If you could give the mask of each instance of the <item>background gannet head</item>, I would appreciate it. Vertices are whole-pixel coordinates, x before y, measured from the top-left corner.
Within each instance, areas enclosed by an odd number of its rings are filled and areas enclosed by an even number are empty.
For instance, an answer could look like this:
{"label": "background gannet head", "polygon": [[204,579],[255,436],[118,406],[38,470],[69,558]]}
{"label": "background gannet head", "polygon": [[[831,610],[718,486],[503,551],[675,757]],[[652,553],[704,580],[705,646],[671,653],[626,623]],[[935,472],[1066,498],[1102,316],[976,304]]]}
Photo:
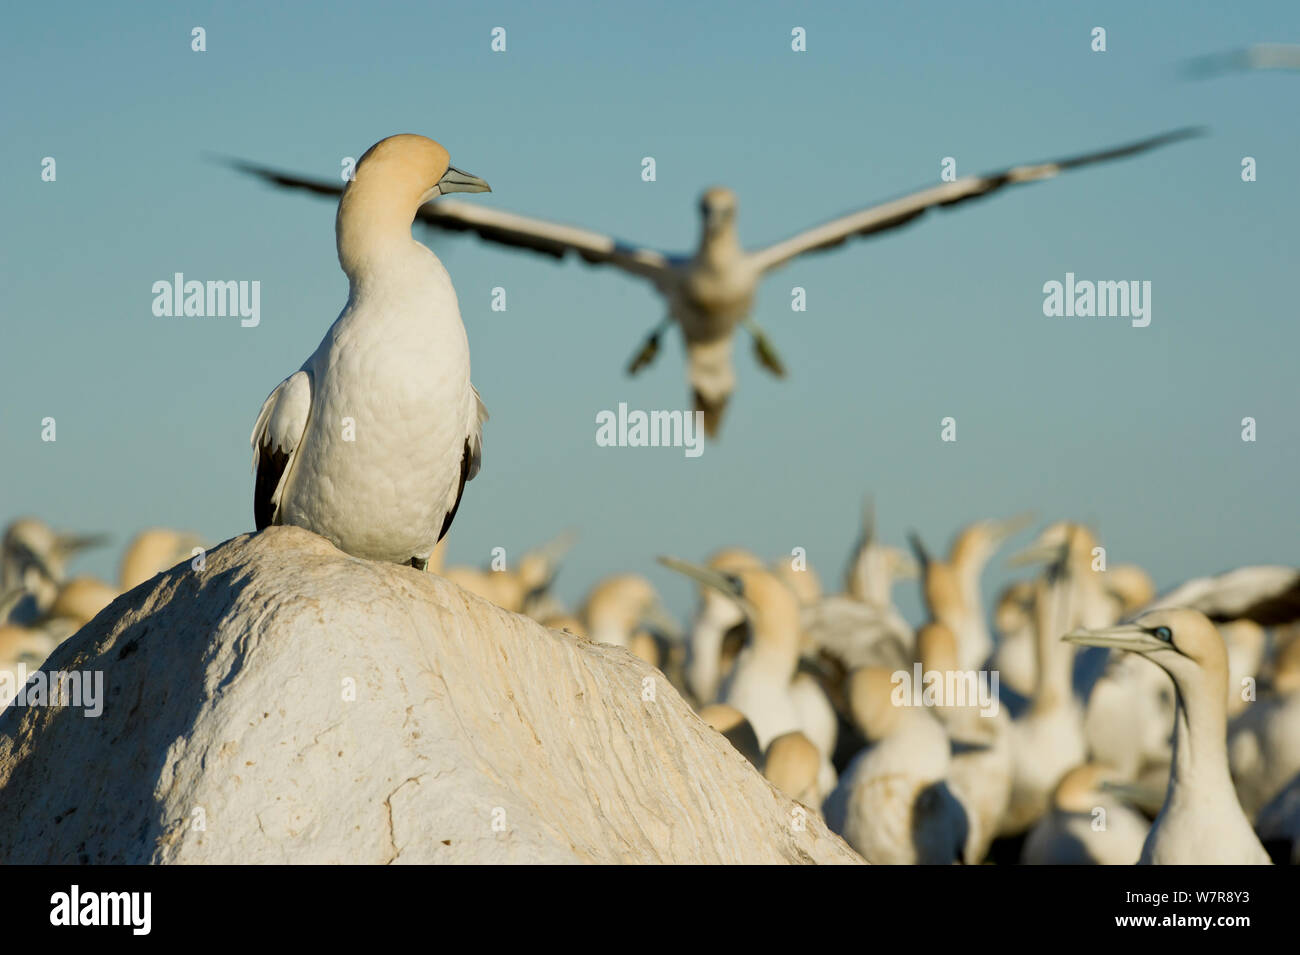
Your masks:
{"label": "background gannet head", "polygon": [[726,187],[711,187],[702,194],[698,204],[705,236],[713,237],[735,226],[737,202],[734,192]]}
{"label": "background gannet head", "polygon": [[1134,613],[1151,602],[1156,594],[1154,582],[1148,573],[1142,568],[1134,564],[1121,564],[1111,568],[1105,573],[1104,586],[1120,603],[1122,616]]}
{"label": "background gannet head", "polygon": [[924,671],[951,672],[959,669],[956,637],[948,626],[939,622],[929,622],[917,632],[917,655]]}
{"label": "background gannet head", "polygon": [[952,564],[959,565],[982,566],[1006,540],[1028,526],[1034,518],[1031,513],[1023,513],[1004,520],[990,519],[976,522],[964,528],[953,542],[950,557]]}
{"label": "background gannet head", "polygon": [[698,714],[700,718],[732,744],[735,749],[756,767],[761,769],[764,761],[762,752],[756,734],[748,720],[741,711],[728,704],[714,703],[701,708]]}
{"label": "background gannet head", "polygon": [[994,625],[999,632],[1005,635],[1017,630],[1031,622],[1036,589],[1033,581],[1016,581],[1007,586],[998,597],[994,612]]}
{"label": "background gannet head", "polygon": [[764,775],[776,787],[793,798],[799,799],[815,788],[822,764],[821,755],[818,749],[804,733],[796,730],[777,737],[769,743],[765,756]]}
{"label": "background gannet head", "polygon": [[637,628],[644,624],[665,631],[667,636],[675,636],[676,623],[663,607],[653,586],[646,578],[636,574],[621,574],[607,578],[596,585],[587,598],[584,614],[591,639],[597,642],[606,642],[627,645]]}
{"label": "background gannet head", "polygon": [[734,572],[722,572],[670,557],[659,557],[660,563],[713,589],[736,605],[748,621],[751,638],[756,645],[797,651],[801,631],[798,599],[792,589],[776,575],[761,567],[740,569]]}
{"label": "background gannet head", "polygon": [[901,718],[901,708],[895,705],[892,698],[894,688],[892,672],[888,668],[879,666],[866,666],[854,670],[850,677],[848,696],[851,714],[854,722],[869,742],[874,742],[888,735],[898,724]]}
{"label": "background gannet head", "polygon": [[1080,567],[1091,561],[1092,551],[1096,544],[1096,538],[1086,526],[1077,523],[1062,521],[1051,524],[1043,530],[1035,541],[1026,548],[1008,560],[1008,566],[1022,566],[1030,564],[1041,563],[1051,566],[1061,566],[1068,563]]}
{"label": "background gannet head", "polygon": [[778,559],[774,565],[774,571],[793,591],[801,605],[808,606],[815,604],[821,597],[823,592],[820,579],[810,564],[802,570],[796,570],[788,558],[783,557]]}
{"label": "background gannet head", "polygon": [[1082,645],[1121,649],[1142,654],[1167,671],[1184,697],[1193,692],[1221,702],[1226,699],[1228,664],[1224,641],[1212,622],[1198,611],[1187,609],[1166,609],[1144,614],[1131,623],[1096,629],[1077,629],[1065,635],[1062,640]]}

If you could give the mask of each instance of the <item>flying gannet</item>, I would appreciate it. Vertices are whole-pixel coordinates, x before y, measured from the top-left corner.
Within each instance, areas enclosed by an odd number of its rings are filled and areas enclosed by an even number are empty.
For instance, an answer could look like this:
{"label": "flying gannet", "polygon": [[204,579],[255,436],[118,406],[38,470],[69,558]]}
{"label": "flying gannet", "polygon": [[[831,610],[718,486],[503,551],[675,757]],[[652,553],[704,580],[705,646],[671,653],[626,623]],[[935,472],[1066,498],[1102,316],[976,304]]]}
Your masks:
{"label": "flying gannet", "polygon": [[[418,211],[421,221],[441,229],[473,232],[486,241],[530,250],[561,259],[572,252],[588,263],[609,265],[650,282],[666,301],[669,315],[654,328],[628,366],[633,375],[655,359],[663,332],[672,324],[678,325],[686,345],[688,372],[696,410],[703,412],[707,435],[715,436],[736,381],[731,360],[733,333],[742,324],[751,335],[759,364],[777,377],[786,373],[774,347],[751,317],[758,286],[766,275],[803,254],[836,247],[851,238],[881,233],[906,225],[933,208],[943,208],[988,195],[1007,186],[1049,179],[1069,169],[1130,156],[1194,135],[1197,130],[1183,129],[1112,148],[1053,161],[1017,166],[993,174],[962,177],[825,222],[780,242],[753,251],[742,248],[737,230],[737,198],[731,190],[716,186],[705,191],[699,200],[700,236],[695,252],[668,253],[620,241],[606,234],[469,204],[446,202],[425,206]],[[325,195],[337,195],[342,187],[238,160],[233,165],[273,183]]]}
{"label": "flying gannet", "polygon": [[311,357],[267,397],[252,433],[256,479],[254,502],[256,527],[288,523],[313,531],[354,556],[426,568],[432,550],[452,525],[466,483],[479,472],[482,428],[487,413],[470,380],[470,350],[451,280],[437,257],[411,237],[410,226],[421,205],[449,192],[488,192],[487,183],[450,165],[447,149],[426,137],[404,134],[382,140],[364,153],[340,199],[336,222],[337,256],[350,284],[348,302]]}
{"label": "flying gannet", "polygon": [[1173,759],[1165,801],[1143,845],[1139,864],[1270,864],[1270,860],[1240,805],[1230,777],[1226,742],[1226,690],[1228,663],[1224,643],[1211,621],[1198,611],[1183,608],[1148,612],[1132,623],[1097,629],[1076,629],[1062,638],[1072,643],[1139,652],[1168,672],[1176,688]]}

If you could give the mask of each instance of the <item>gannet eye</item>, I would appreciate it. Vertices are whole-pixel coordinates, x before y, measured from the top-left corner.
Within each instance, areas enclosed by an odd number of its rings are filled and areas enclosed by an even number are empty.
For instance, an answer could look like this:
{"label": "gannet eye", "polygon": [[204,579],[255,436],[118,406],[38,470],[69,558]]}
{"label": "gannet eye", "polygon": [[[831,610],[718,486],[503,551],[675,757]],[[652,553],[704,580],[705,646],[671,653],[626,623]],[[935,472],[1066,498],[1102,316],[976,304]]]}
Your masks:
{"label": "gannet eye", "polygon": [[1164,642],[1172,642],[1172,633],[1171,629],[1165,626],[1159,626],[1152,631],[1153,635]]}

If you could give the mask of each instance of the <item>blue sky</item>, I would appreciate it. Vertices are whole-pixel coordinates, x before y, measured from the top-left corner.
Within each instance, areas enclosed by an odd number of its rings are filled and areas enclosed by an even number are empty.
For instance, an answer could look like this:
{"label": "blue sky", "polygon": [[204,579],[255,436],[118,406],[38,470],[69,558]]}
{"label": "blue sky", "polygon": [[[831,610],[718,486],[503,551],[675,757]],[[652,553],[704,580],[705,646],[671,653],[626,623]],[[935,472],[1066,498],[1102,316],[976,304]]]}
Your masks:
{"label": "blue sky", "polygon": [[[326,177],[384,135],[418,131],[446,144],[456,165],[487,178],[495,192],[465,200],[596,228],[671,251],[695,245],[697,193],[718,182],[738,191],[742,242],[761,246],[835,215],[936,182],[945,155],[965,174],[1097,148],[1188,124],[1209,126],[1210,136],[935,215],[906,230],[799,260],[764,283],[755,311],[790,368],[787,381],[768,378],[738,341],[738,387],[720,441],[692,460],[675,450],[596,447],[598,410],[687,406],[680,345],[674,336],[650,370],[630,380],[621,369],[663,309],[651,289],[620,274],[419,231],[452,273],[471,343],[475,381],[490,410],[482,474],[469,486],[450,541],[453,561],[480,564],[497,545],[513,555],[571,525],[582,535],[560,578],[561,595],[575,600],[604,571],[646,570],[683,611],[691,588],[652,563],[658,552],[696,557],[727,543],[775,556],[801,545],[825,578],[838,578],[864,490],[875,492],[882,535],[897,542],[913,527],[936,547],[967,520],[1022,511],[1096,521],[1112,562],[1139,561],[1164,585],[1244,563],[1297,562],[1300,458],[1296,303],[1300,74],[1261,73],[1194,82],[1178,75],[1182,59],[1261,41],[1300,41],[1300,7],[1293,3],[949,3],[640,5],[382,3],[29,5],[10,10],[0,44],[6,74],[0,159],[7,227],[1,234],[0,521],[33,512],[62,527],[112,532],[119,545],[144,525],[176,525],[220,541],[252,528],[248,435],[264,396],[311,352],[345,300],[327,201],[271,190],[204,157],[229,154]],[[1070,271],[1081,278],[1152,281],[1152,324],[1044,317],[1042,285]],[[150,287],[179,271],[191,278],[260,280],[262,321],[155,318]],[[81,569],[112,576],[118,548],[83,559]],[[958,442],[939,442],[939,420],[957,418]],[[1241,182],[1241,157],[1257,158],[1258,182]],[[190,51],[191,27],[207,29],[207,53]],[[807,53],[790,51],[791,27],[807,29]],[[1091,52],[1092,27],[1107,28],[1107,53]],[[1258,420],[1258,441],[1241,442],[1241,418]],[[808,311],[789,310],[794,285],[807,289]],[[494,26],[507,29],[507,53],[489,50]],[[656,157],[657,182],[641,181],[641,157]],[[44,416],[57,418],[57,442],[39,440]],[[40,181],[43,156],[57,159],[57,182]],[[508,311],[490,311],[494,286],[507,288]]]}

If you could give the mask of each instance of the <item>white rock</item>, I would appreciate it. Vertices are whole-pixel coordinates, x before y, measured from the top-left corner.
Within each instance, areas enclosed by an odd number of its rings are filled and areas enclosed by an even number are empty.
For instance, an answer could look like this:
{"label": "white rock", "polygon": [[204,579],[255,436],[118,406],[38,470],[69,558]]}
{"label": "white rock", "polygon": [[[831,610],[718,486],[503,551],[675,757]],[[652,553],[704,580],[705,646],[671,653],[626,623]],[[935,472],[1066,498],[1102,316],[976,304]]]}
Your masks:
{"label": "white rock", "polygon": [[[860,862],[860,858],[816,819],[771,787],[726,741],[697,718],[658,672],[621,649],[599,646],[510,614],[429,573],[351,558],[305,530],[280,527],[227,542],[208,553],[203,572],[183,564],[122,596],[52,654],[45,670],[103,670],[105,705],[98,719],[71,708],[10,706],[0,717],[0,863],[153,863],[626,862],[705,863]],[[345,699],[346,681],[355,681],[355,701]]]}

